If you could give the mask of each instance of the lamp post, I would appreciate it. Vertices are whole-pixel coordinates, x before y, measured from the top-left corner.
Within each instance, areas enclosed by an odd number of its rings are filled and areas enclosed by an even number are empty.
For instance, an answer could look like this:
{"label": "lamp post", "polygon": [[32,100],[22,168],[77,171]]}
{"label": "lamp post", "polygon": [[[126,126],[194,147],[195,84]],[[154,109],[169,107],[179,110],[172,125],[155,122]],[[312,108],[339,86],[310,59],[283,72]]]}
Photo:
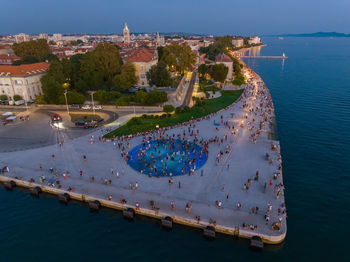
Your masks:
{"label": "lamp post", "polygon": [[63,83],[63,85],[62,85],[65,90],[64,93],[66,105],[68,116],[69,118],[70,111],[69,113],[69,108],[67,99],[67,95],[69,86],[69,83],[65,82],[67,83]]}
{"label": "lamp post", "polygon": [[68,116],[69,114],[69,108],[67,100],[67,95],[68,91],[66,90],[65,89],[64,93],[66,105]]}

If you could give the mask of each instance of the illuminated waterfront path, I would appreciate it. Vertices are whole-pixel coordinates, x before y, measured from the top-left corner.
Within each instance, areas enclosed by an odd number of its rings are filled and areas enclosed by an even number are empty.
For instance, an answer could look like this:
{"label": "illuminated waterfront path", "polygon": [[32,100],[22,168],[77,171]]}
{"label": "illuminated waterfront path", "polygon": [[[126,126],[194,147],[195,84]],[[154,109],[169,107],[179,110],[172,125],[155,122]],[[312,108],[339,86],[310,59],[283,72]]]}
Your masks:
{"label": "illuminated waterfront path", "polygon": [[[56,145],[25,151],[0,154],[0,166],[9,165],[10,172],[4,174],[13,178],[17,176],[27,181],[32,177],[39,184],[39,176],[45,176],[49,184],[59,180],[64,190],[71,186],[76,193],[82,193],[88,196],[104,199],[108,196],[112,196],[112,201],[119,202],[121,198],[126,200],[128,205],[135,206],[138,202],[142,208],[150,209],[150,201],[154,201],[160,212],[190,220],[200,216],[200,225],[207,225],[210,219],[215,220],[217,227],[222,226],[233,229],[238,226],[240,236],[249,237],[259,234],[266,242],[275,243],[283,241],[286,233],[286,218],[284,214],[284,201],[282,172],[279,168],[281,163],[279,143],[270,139],[272,130],[270,124],[274,116],[273,108],[269,111],[266,106],[271,105],[269,93],[258,75],[245,68],[244,73],[251,76],[241,100],[207,119],[196,122],[193,130],[199,130],[198,138],[208,140],[217,137],[224,140],[220,144],[213,142],[209,144],[209,152],[206,163],[192,175],[173,176],[173,185],[169,185],[169,177],[150,177],[141,174],[127,164],[121,156],[121,150],[111,142],[101,142],[97,140],[102,131],[94,132],[95,143],[90,142],[90,135],[69,141],[61,147]],[[188,125],[165,131],[170,136],[186,133],[186,138],[193,142],[194,136],[188,135]],[[125,144],[127,152],[142,143],[142,136],[131,139],[129,145]],[[251,135],[259,129],[260,121],[267,118],[261,126],[261,133],[252,140]],[[60,176],[57,177],[49,172],[50,167],[56,168]],[[272,224],[281,221],[281,228],[277,230],[272,229]],[[187,202],[191,204],[192,209],[190,214],[185,211]],[[225,127],[221,121],[229,123],[235,130]],[[217,156],[221,150],[223,155],[217,164]],[[68,178],[64,178],[61,174],[69,172]],[[244,184],[250,184],[248,190],[244,190]],[[171,205],[172,200],[176,206],[172,212]],[[253,179],[259,170],[258,180]],[[91,175],[96,179],[93,183],[90,179]],[[215,206],[221,201],[221,209]],[[237,203],[241,203],[242,207],[237,209]],[[125,122],[128,117],[117,121]],[[270,218],[266,223],[265,214]],[[81,169],[84,175],[78,175]],[[273,207],[268,213],[268,206]],[[259,209],[256,215],[255,206]],[[88,158],[85,162],[83,154]],[[257,107],[259,111],[253,112]],[[38,167],[42,164],[42,170]]]}

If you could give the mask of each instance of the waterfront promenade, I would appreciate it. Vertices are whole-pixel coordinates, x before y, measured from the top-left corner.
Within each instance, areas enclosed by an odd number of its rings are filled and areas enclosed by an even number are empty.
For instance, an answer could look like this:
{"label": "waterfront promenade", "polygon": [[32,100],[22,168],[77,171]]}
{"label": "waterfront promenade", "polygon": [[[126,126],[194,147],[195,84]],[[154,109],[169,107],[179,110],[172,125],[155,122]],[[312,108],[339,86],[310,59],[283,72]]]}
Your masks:
{"label": "waterfront promenade", "polygon": [[[8,166],[11,172],[3,174],[12,178],[16,177],[26,181],[33,178],[36,184],[54,184],[56,189],[58,180],[63,190],[71,190],[79,195],[84,194],[85,199],[103,199],[110,198],[109,202],[111,207],[119,205],[120,199],[125,199],[128,206],[140,205],[140,213],[157,215],[151,210],[150,201],[154,201],[159,214],[175,217],[177,222],[193,226],[204,227],[210,223],[218,228],[229,228],[226,233],[233,234],[235,228],[239,228],[239,236],[246,237],[260,235],[266,243],[277,243],[283,241],[286,233],[286,224],[280,150],[278,141],[270,140],[273,129],[270,124],[275,116],[270,94],[258,75],[246,68],[244,72],[249,78],[246,89],[240,100],[231,106],[200,121],[167,130],[164,134],[173,135],[180,135],[191,141],[195,140],[193,130],[199,140],[209,141],[209,152],[206,164],[190,176],[186,175],[174,177],[171,184],[168,177],[149,177],[134,170],[124,161],[117,143],[122,143],[127,152],[142,142],[142,135],[125,141],[99,141],[104,131],[99,130],[89,135],[66,142],[61,146],[57,145],[19,152],[0,153],[0,166]],[[118,120],[121,125],[130,118],[126,116]],[[187,203],[192,207],[189,213],[185,210]],[[271,227],[277,224],[281,227],[277,231]],[[51,174],[50,168],[55,169]],[[164,132],[159,131],[156,136]],[[173,201],[175,208],[171,207]]]}

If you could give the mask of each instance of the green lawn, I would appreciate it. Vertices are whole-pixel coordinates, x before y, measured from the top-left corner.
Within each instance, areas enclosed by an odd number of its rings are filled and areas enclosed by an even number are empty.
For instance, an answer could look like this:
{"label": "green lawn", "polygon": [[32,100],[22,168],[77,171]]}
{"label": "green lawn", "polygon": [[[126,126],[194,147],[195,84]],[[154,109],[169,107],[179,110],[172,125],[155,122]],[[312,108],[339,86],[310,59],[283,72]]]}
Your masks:
{"label": "green lawn", "polygon": [[222,89],[220,89],[216,87],[215,87],[214,83],[210,82],[212,81],[206,80],[200,80],[199,85],[198,91],[201,92],[215,91],[219,91]]}
{"label": "green lawn", "polygon": [[125,124],[117,129],[105,135],[106,138],[110,138],[114,136],[119,136],[137,133],[151,130],[156,128],[156,126],[163,127],[174,125],[185,122],[190,121],[188,120],[199,118],[218,111],[223,108],[231,104],[237,100],[242,94],[243,90],[238,90],[234,91],[222,91],[222,96],[214,99],[206,100],[206,104],[199,106],[195,106],[191,108],[188,112],[177,114],[173,114],[167,117],[164,114],[164,117],[158,116],[147,116],[135,117],[131,119]]}
{"label": "green lawn", "polygon": [[89,114],[75,114],[71,113],[70,115],[72,123],[73,122],[75,122],[80,120],[81,121],[85,121],[87,122],[101,118],[100,116],[96,114],[97,115]]}

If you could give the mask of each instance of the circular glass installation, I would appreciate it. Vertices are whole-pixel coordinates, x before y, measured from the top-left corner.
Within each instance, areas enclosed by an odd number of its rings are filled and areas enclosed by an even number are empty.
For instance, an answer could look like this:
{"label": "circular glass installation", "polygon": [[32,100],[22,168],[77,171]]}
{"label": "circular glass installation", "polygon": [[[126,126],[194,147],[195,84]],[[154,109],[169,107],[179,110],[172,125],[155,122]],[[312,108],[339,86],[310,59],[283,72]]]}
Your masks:
{"label": "circular glass installation", "polygon": [[132,168],[143,174],[151,176],[176,176],[188,174],[192,171],[197,170],[203,166],[207,159],[207,152],[200,146],[192,142],[182,141],[178,139],[174,140],[164,139],[160,140],[149,141],[135,147],[128,153],[129,158],[128,163]]}

